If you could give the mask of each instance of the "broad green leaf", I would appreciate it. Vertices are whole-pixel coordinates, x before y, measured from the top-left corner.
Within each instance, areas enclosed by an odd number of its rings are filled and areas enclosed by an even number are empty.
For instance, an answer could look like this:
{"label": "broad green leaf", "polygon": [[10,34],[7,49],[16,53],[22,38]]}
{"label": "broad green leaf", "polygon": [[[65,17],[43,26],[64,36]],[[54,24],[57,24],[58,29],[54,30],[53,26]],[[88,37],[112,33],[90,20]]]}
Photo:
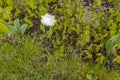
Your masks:
{"label": "broad green leaf", "polygon": [[10,17],[9,13],[8,13],[4,11],[2,14],[2,18],[5,20],[9,20]]}
{"label": "broad green leaf", "polygon": [[91,74],[86,74],[86,78],[89,80],[93,80],[93,78]]}
{"label": "broad green leaf", "polygon": [[12,7],[10,6],[6,6],[8,7],[4,7],[6,8],[2,10],[2,14],[1,14],[3,19],[8,20],[12,19],[11,18],[10,13],[12,11]]}
{"label": "broad green leaf", "polygon": [[7,6],[5,9],[5,11],[9,13],[10,12],[12,11],[12,6]]}
{"label": "broad green leaf", "polygon": [[26,30],[28,27],[28,25],[27,24],[23,24],[20,28],[21,33],[24,34]]}
{"label": "broad green leaf", "polygon": [[9,30],[10,33],[17,35],[23,35],[27,29],[28,29],[32,26],[29,26],[26,24],[21,25],[19,22],[19,19],[15,19],[14,22],[9,22],[7,26]]}
{"label": "broad green leaf", "polygon": [[19,19],[15,19],[14,23],[14,27],[19,28],[20,26]]}
{"label": "broad green leaf", "polygon": [[7,27],[4,23],[0,22],[0,32],[8,32],[8,28]]}
{"label": "broad green leaf", "polygon": [[12,0],[6,0],[6,3],[10,6],[14,6],[14,1]]}
{"label": "broad green leaf", "polygon": [[107,51],[108,52],[115,52],[115,48],[120,44],[120,34],[118,34],[112,37],[106,42],[105,47]]}
{"label": "broad green leaf", "polygon": [[13,28],[15,27],[11,25],[7,25],[8,28],[10,33],[14,34],[18,34],[16,28]]}

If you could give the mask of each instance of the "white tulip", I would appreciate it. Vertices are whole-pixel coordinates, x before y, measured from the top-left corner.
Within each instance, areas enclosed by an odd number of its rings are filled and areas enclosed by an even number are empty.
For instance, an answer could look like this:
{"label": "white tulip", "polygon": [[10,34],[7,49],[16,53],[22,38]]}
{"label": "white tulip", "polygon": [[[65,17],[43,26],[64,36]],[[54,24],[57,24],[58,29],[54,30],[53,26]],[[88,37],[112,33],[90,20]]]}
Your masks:
{"label": "white tulip", "polygon": [[41,23],[46,26],[54,26],[57,21],[56,21],[54,16],[47,14],[45,14],[45,15],[41,17]]}

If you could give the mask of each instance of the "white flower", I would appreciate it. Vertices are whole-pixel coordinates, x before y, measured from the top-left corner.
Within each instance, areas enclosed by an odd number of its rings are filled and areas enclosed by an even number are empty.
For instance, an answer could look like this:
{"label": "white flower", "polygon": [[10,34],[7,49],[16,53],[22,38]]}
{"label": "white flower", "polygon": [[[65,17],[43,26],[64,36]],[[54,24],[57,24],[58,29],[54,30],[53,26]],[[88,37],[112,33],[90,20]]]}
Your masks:
{"label": "white flower", "polygon": [[47,14],[46,14],[40,18],[43,18],[41,19],[41,23],[46,26],[54,26],[56,22],[55,17],[51,15]]}

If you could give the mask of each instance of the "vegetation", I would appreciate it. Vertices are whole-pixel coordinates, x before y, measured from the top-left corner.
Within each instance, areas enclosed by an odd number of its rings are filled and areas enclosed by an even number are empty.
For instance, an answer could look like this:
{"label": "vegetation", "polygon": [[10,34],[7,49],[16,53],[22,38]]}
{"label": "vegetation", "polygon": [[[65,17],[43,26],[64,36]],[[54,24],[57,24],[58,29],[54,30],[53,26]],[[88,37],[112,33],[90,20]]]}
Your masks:
{"label": "vegetation", "polygon": [[[120,63],[120,56],[119,52],[120,46],[120,37],[119,39],[120,33],[120,0],[88,0],[90,1],[82,0],[0,0],[0,80],[120,80],[120,68],[119,70]],[[50,27],[51,26],[46,26],[41,23],[41,17],[47,13],[55,16],[56,22],[54,26]]]}

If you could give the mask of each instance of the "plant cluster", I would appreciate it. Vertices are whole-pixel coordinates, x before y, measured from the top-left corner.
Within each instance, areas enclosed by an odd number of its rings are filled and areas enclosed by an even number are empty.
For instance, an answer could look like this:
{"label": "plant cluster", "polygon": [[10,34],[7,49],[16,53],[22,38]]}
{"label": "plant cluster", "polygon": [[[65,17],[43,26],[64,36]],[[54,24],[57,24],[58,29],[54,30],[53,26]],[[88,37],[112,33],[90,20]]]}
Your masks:
{"label": "plant cluster", "polygon": [[[112,2],[116,4],[116,7],[108,9],[108,13],[105,13],[104,5],[103,7],[102,4],[102,0],[96,1],[94,1],[92,5],[92,9],[97,9],[97,11],[94,11],[86,9],[86,7],[81,4],[80,5],[81,1],[76,1],[78,0],[72,1],[70,0],[61,2],[60,0],[53,0],[45,1],[35,0],[37,1],[31,0],[20,0],[22,1],[16,0],[11,0],[13,1],[8,0],[4,1],[5,0],[1,0],[0,12],[1,16],[0,25],[1,26],[0,31],[3,32],[9,32],[16,35],[22,35],[24,34],[26,30],[30,28],[28,25],[30,25],[35,28],[39,28],[38,31],[39,33],[41,30],[40,37],[41,37],[45,39],[48,38],[48,43],[50,43],[49,49],[50,48],[52,47],[53,51],[53,53],[58,55],[58,57],[60,53],[61,57],[65,54],[61,54],[65,51],[65,47],[70,47],[70,48],[78,53],[86,59],[91,59],[95,58],[95,61],[99,63],[103,64],[105,57],[106,51],[105,53],[104,45],[105,43],[108,39],[109,38],[117,33],[119,33],[119,29],[120,15],[119,16],[120,8],[119,10],[120,5],[117,0],[115,1],[109,0],[110,4]],[[57,22],[55,26],[46,28],[45,26],[40,23],[40,19],[43,14],[45,14],[46,13],[50,13],[55,15],[57,19]],[[24,24],[20,26],[19,20],[15,18],[20,18]],[[7,28],[6,26],[5,22],[7,22]],[[111,44],[109,43],[108,47]],[[12,20],[14,20],[13,24]]]}
{"label": "plant cluster", "polygon": [[[106,67],[113,68],[114,68],[114,65],[118,67],[120,63],[120,56],[119,52],[120,46],[119,47],[120,41],[120,1],[118,0],[88,0],[91,2],[87,5],[84,4],[85,0],[0,0],[0,37],[1,41],[2,41],[8,44],[5,45],[23,47],[21,50],[22,51],[18,50],[18,52],[21,56],[16,56],[18,57],[22,60],[22,56],[22,54],[24,59],[29,61],[29,59],[27,55],[29,55],[29,51],[26,51],[30,49],[26,47],[31,45],[33,51],[34,48],[37,52],[33,52],[34,55],[34,53],[38,54],[40,50],[42,54],[47,54],[47,56],[48,62],[45,63],[48,63],[42,66],[49,66],[49,64],[51,68],[45,67],[46,72],[53,67],[57,68],[56,67],[57,64],[61,65],[63,62],[66,67],[62,67],[66,72],[65,76],[62,76],[62,79],[64,80],[69,72],[70,69],[69,68],[67,64],[73,65],[71,64],[68,59],[68,63],[66,64],[61,60],[65,60],[68,56],[71,60],[72,58],[71,53],[75,55],[79,56],[80,60],[91,63],[91,62],[95,64],[99,64]],[[28,45],[21,41],[25,38],[23,37],[30,37],[34,44],[40,42],[42,43],[38,45],[36,44],[36,46],[42,45],[42,50],[37,47],[33,47],[33,45],[29,43],[28,44]],[[85,76],[81,79],[96,80],[98,79],[98,75],[94,75],[94,72],[89,72],[84,73]],[[51,74],[56,74],[62,69],[57,69],[58,71],[57,72],[53,71],[50,71],[50,73],[42,73],[45,78],[45,79],[52,78],[49,80],[53,80],[53,75],[46,76],[46,75]],[[79,65],[79,60],[78,60],[78,64],[75,64],[77,67],[73,66],[73,73],[76,74],[83,74],[78,71],[78,72],[74,72],[74,68],[77,71]],[[61,72],[56,75],[55,80],[60,78],[59,77],[65,72]],[[73,78],[70,73],[68,80],[70,79],[75,80],[79,78]],[[55,63],[54,65],[51,61],[53,56]],[[38,73],[34,74],[38,79],[42,77],[36,75]],[[107,2],[108,6],[105,6],[104,2]],[[16,51],[15,54],[10,53],[11,55],[16,55]],[[76,60],[73,60],[74,63],[77,62]],[[1,56],[3,52],[1,52],[0,54]],[[27,71],[29,68],[26,67]],[[31,69],[33,66],[29,67]],[[26,42],[28,41],[30,40],[26,40]],[[69,70],[67,71],[67,67]],[[28,64],[30,63],[25,62]],[[30,55],[32,55],[31,52]],[[50,59],[48,59],[49,56]],[[41,67],[40,64],[39,67]],[[101,80],[103,80],[102,77]],[[15,76],[14,74],[13,77]],[[1,43],[2,46],[2,42]]]}
{"label": "plant cluster", "polygon": [[80,57],[72,51],[68,50],[69,51],[64,52],[65,56],[58,60],[56,60],[56,55],[54,55],[48,54],[47,50],[43,44],[42,45],[43,41],[41,39],[40,41],[36,43],[37,38],[31,38],[30,36],[28,37],[22,37],[21,40],[17,40],[17,43],[13,43],[11,44],[8,42],[6,42],[0,41],[0,80],[119,80],[120,78],[120,73],[117,71],[113,70],[108,72],[105,68],[106,67],[102,66],[88,62],[86,62],[82,61],[81,57]]}

